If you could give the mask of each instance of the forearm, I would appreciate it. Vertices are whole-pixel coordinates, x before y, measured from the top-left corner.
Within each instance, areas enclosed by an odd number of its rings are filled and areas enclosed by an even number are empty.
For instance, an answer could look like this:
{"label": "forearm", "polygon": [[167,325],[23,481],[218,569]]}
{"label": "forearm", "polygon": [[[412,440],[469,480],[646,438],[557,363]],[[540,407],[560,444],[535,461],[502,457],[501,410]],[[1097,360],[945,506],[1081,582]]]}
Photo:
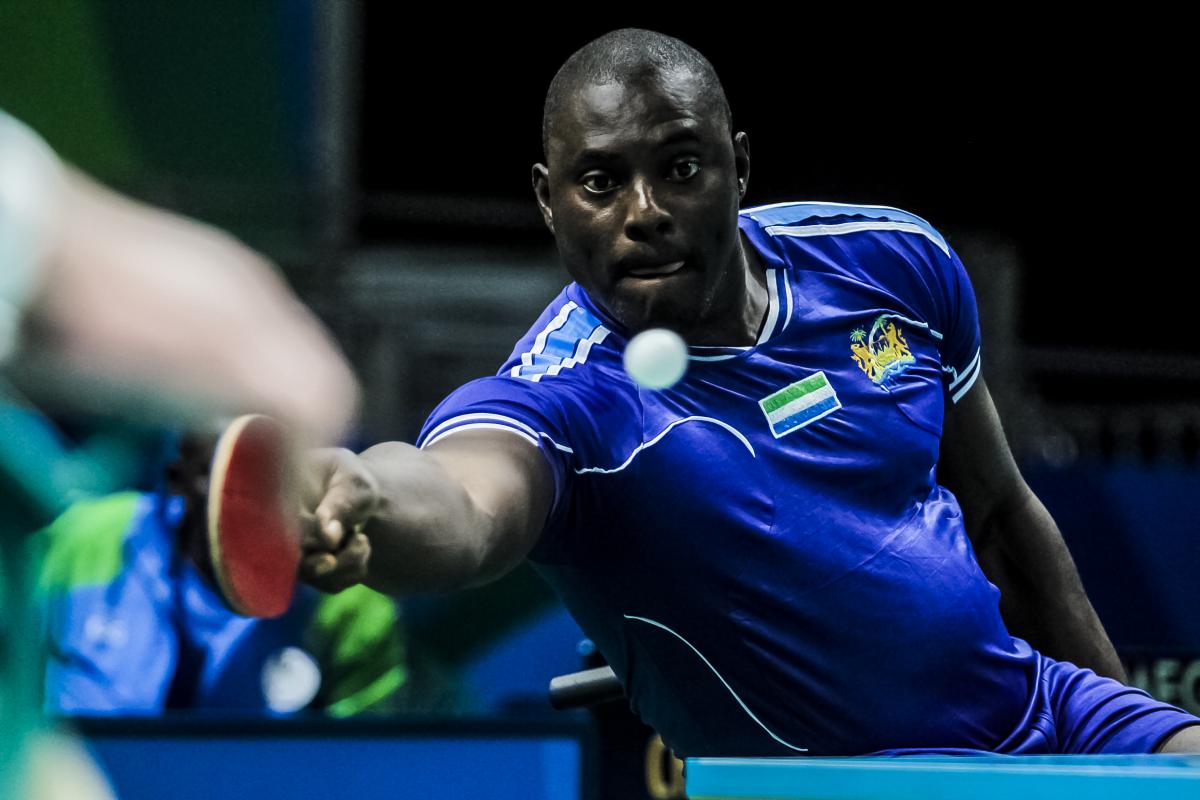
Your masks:
{"label": "forearm", "polygon": [[977,556],[986,575],[1001,590],[1001,612],[1011,632],[1052,658],[1068,661],[1122,681],[1126,680],[1124,669],[1085,591],[1072,558],[1054,521],[1036,496],[1024,484],[1011,500],[997,506],[981,526]]}
{"label": "forearm", "polygon": [[388,594],[451,590],[477,583],[487,562],[487,542],[491,519],[474,502],[462,485],[430,454],[407,444],[390,442],[377,445],[363,452],[360,457],[378,483],[381,503],[364,528],[371,546],[366,585]]}
{"label": "forearm", "polygon": [[67,169],[58,204],[55,234],[41,269],[39,290],[29,298],[24,334],[29,337],[28,367],[47,390],[72,397],[72,404],[105,409],[135,401],[140,413],[203,424],[217,414],[263,413],[278,417],[315,446],[338,440],[353,418],[359,398],[353,373],[320,323],[293,295],[271,264],[229,235],[208,226],[142,204],[111,191],[82,174]]}

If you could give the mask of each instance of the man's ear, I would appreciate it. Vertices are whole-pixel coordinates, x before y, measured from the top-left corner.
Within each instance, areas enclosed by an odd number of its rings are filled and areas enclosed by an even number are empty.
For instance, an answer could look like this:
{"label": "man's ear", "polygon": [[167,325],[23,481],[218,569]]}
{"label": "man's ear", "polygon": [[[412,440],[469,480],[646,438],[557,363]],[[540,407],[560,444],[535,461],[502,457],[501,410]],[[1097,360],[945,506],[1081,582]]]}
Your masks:
{"label": "man's ear", "polygon": [[535,163],[532,169],[532,184],[536,199],[545,224],[552,235],[555,233],[552,210],[550,204],[548,167],[540,163]]}
{"label": "man's ear", "polygon": [[733,138],[733,144],[739,199],[744,198],[748,185],[750,169],[750,161],[748,135],[744,132],[737,132]]}

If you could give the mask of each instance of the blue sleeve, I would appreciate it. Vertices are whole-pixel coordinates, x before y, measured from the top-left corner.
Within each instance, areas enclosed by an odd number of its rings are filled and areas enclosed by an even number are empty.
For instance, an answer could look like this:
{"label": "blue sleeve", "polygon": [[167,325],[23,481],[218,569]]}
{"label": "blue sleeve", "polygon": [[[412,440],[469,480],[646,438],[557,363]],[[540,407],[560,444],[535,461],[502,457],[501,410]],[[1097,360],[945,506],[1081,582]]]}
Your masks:
{"label": "blue sleeve", "polygon": [[572,474],[571,461],[574,452],[569,441],[566,417],[554,393],[543,384],[527,380],[500,375],[475,380],[457,389],[438,406],[426,421],[417,439],[417,447],[424,448],[444,438],[466,430],[492,429],[505,431],[522,438],[541,450],[550,468],[554,483],[554,497],[551,518],[555,517],[569,488],[569,479]]}
{"label": "blue sleeve", "polygon": [[941,239],[905,234],[904,257],[912,267],[918,285],[914,286],[912,299],[929,325],[931,334],[937,342],[942,365],[944,390],[949,403],[958,403],[974,384],[980,373],[981,336],[976,298],[969,278],[961,261],[952,248]]}
{"label": "blue sleeve", "polygon": [[981,335],[976,297],[964,266],[954,250],[948,247],[946,254],[937,249],[934,261],[939,271],[941,296],[938,300],[941,306],[941,347],[944,381],[947,393],[952,403],[958,403],[974,384],[981,373]]}

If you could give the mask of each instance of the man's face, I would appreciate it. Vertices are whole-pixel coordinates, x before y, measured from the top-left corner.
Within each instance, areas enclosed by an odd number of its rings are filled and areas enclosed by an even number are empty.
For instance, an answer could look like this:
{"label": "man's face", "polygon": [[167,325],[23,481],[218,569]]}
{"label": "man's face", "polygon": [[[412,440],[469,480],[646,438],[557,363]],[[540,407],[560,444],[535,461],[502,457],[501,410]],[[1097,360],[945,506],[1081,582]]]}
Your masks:
{"label": "man's face", "polygon": [[703,95],[698,81],[687,72],[677,72],[626,85],[615,83],[582,86],[560,113],[548,145],[547,166],[534,166],[535,192],[569,274],[612,316],[634,332],[650,327],[668,327],[688,336],[724,312],[722,301],[736,281],[744,280],[737,228],[738,205],[748,167],[743,134],[733,140],[715,103]]}

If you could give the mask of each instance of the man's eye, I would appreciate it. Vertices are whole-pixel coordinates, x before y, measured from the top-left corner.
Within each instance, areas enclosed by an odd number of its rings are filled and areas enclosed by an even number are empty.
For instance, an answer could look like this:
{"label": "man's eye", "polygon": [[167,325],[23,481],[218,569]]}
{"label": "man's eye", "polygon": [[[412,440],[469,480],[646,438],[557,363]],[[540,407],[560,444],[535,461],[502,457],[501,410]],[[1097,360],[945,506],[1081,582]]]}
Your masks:
{"label": "man's eye", "polygon": [[596,172],[592,172],[583,176],[581,183],[588,192],[599,195],[607,194],[616,188],[617,184],[612,177],[604,173]]}
{"label": "man's eye", "polygon": [[694,159],[687,159],[679,161],[673,163],[670,168],[668,177],[672,180],[679,181],[685,181],[690,179],[700,172],[700,166],[698,160]]}

